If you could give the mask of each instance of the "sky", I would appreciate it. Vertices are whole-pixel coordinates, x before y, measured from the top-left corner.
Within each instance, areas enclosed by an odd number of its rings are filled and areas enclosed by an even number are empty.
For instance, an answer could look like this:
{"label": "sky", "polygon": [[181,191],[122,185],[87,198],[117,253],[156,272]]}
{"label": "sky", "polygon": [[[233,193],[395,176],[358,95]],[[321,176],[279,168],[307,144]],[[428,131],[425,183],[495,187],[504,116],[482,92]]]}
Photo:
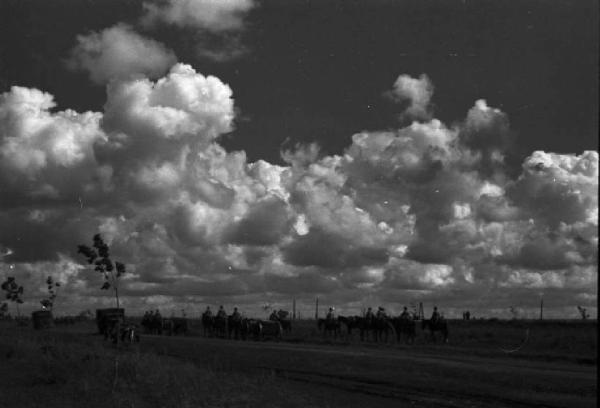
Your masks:
{"label": "sky", "polygon": [[290,309],[294,298],[303,317],[313,316],[315,299],[343,314],[356,314],[366,307],[385,306],[392,314],[421,301],[429,314],[434,304],[449,318],[468,310],[476,317],[537,317],[542,297],[545,317],[578,317],[578,304],[596,317],[598,224],[598,7],[597,1],[459,1],[356,0],[352,1],[198,0],[7,0],[0,4],[0,173],[0,277],[13,276],[25,287],[23,311],[35,311],[45,295],[47,275],[62,283],[55,305],[56,315],[114,305],[113,292],[100,290],[102,279],[77,252],[77,244],[91,244],[93,234],[100,233],[109,244],[113,258],[126,264],[128,272],[118,285],[123,305],[133,314],[158,307],[165,313],[199,314],[207,305],[237,307],[249,315],[264,315],[263,306]]}

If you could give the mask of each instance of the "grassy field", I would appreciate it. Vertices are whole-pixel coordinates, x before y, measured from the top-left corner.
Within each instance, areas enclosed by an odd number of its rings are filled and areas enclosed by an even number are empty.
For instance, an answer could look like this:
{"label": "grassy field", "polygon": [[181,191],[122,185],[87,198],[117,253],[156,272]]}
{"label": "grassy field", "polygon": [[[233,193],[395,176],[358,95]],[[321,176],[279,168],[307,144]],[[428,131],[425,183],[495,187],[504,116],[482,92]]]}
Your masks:
{"label": "grassy field", "polygon": [[[439,338],[433,343],[427,332],[423,332],[418,323],[415,345],[409,346],[418,349],[443,347],[454,351],[487,355],[500,355],[509,357],[544,360],[564,360],[587,364],[597,364],[597,321],[564,320],[449,320],[449,344],[442,344]],[[391,334],[386,344],[374,342],[371,338],[361,342],[358,332],[354,331],[349,337],[343,327],[341,337],[335,339],[330,336],[325,337],[318,330],[314,320],[294,321],[292,333],[284,336],[284,341],[298,343],[330,344],[340,346],[360,345],[374,347],[406,347],[403,343],[398,344]],[[191,320],[191,336],[200,336],[202,332],[200,321]]]}
{"label": "grassy field", "polygon": [[293,333],[280,342],[270,341],[260,342],[197,338],[201,332],[199,322],[191,321],[191,333],[185,338],[143,336],[140,345],[116,348],[95,334],[95,324],[90,322],[39,331],[26,327],[17,327],[11,322],[0,322],[0,407],[46,407],[252,407],[457,406],[592,406],[596,399],[597,322],[561,321],[452,321],[449,344],[432,343],[420,330],[415,345],[360,342],[357,337],[337,339],[322,338],[313,321],[295,321]]}

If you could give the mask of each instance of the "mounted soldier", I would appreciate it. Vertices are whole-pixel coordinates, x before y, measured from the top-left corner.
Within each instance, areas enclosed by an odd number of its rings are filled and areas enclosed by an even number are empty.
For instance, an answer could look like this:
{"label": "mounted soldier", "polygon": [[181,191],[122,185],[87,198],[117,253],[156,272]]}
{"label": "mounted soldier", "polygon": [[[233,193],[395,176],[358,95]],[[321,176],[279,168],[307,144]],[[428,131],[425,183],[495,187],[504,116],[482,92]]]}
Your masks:
{"label": "mounted soldier", "polygon": [[387,316],[384,308],[380,306],[378,309],[377,313],[376,315],[377,319],[383,319],[387,318]]}
{"label": "mounted soldier", "polygon": [[411,316],[406,306],[404,306],[403,309],[402,313],[400,315],[400,319],[405,319],[407,320],[411,318]]}
{"label": "mounted soldier", "polygon": [[329,321],[331,321],[335,319],[335,309],[334,307],[330,307],[326,316],[326,319]]}
{"label": "mounted soldier", "polygon": [[224,309],[223,305],[221,305],[217,313],[217,318],[227,318],[227,315]]}
{"label": "mounted soldier", "polygon": [[213,334],[213,329],[214,317],[212,311],[208,305],[205,311],[204,311],[202,315],[202,319],[203,333],[205,337]]}
{"label": "mounted soldier", "polygon": [[441,318],[440,314],[438,311],[437,306],[434,306],[433,312],[430,321],[434,324],[440,320]]}
{"label": "mounted soldier", "polygon": [[371,307],[368,307],[367,311],[365,315],[365,319],[367,319],[369,321],[373,319],[374,318],[374,314]]}

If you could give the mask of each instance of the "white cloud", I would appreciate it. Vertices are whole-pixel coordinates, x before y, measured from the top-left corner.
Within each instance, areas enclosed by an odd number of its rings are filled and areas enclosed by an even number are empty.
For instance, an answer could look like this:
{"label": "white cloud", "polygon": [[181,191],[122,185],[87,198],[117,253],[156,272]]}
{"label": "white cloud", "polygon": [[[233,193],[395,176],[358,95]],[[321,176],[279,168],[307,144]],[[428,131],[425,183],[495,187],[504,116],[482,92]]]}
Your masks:
{"label": "white cloud", "polygon": [[400,75],[396,80],[391,91],[387,92],[391,98],[397,101],[407,101],[409,104],[403,114],[411,118],[420,119],[428,119],[432,116],[431,112],[430,101],[434,91],[433,85],[427,75],[423,74],[418,78],[414,78],[407,75]]}
{"label": "white cloud", "polygon": [[135,32],[130,26],[123,24],[118,24],[101,31],[77,36],[78,43],[73,49],[67,65],[72,68],[87,71],[92,81],[99,84],[103,84],[115,79],[128,79],[134,76],[143,76],[153,78],[161,77],[177,60],[173,52],[157,41],[143,37]]}
{"label": "white cloud", "polygon": [[84,295],[100,304],[111,304],[98,289],[95,275],[68,267],[65,260],[78,259],[76,244],[87,242],[99,230],[110,243],[115,258],[126,262],[131,273],[123,282],[122,292],[128,307],[152,307],[147,301],[192,305],[196,302],[238,302],[249,305],[269,295],[289,300],[289,295],[326,293],[332,303],[360,306],[367,288],[373,299],[407,299],[409,292],[437,302],[461,302],[460,296],[470,299],[488,290],[490,307],[505,302],[503,289],[526,299],[535,290],[565,290],[564,305],[571,299],[592,299],[596,292],[598,152],[575,155],[535,152],[524,161],[522,174],[512,180],[503,173],[504,164],[496,159],[493,172],[485,171],[493,152],[480,147],[465,135],[476,138],[496,127],[489,125],[505,115],[478,101],[465,122],[450,128],[435,119],[394,130],[366,131],[354,135],[350,146],[339,155],[323,156],[316,145],[302,146],[282,154],[288,165],[276,165],[260,160],[250,164],[244,152],[228,152],[217,143],[218,136],[233,129],[234,108],[231,89],[219,79],[197,73],[190,65],[176,64],[166,76],[154,81],[147,78],[122,79],[109,84],[104,113],[55,112],[53,97],[38,90],[16,87],[0,97],[1,206],[0,219],[0,251],[2,259],[29,277],[66,267],[72,309]]}
{"label": "white cloud", "polygon": [[142,20],[146,25],[151,25],[157,22],[162,22],[183,27],[187,26],[204,29],[215,32],[235,30],[240,30],[243,26],[243,18],[246,13],[255,6],[253,0],[166,0],[159,4],[155,2],[143,2],[145,13]]}
{"label": "white cloud", "polygon": [[52,95],[33,89],[14,86],[10,91],[0,95],[0,153],[2,157],[2,164],[14,170],[33,176],[49,166],[61,167],[65,168],[75,166],[92,157],[92,144],[104,136],[99,127],[100,114],[88,112],[82,114],[69,110],[53,113],[49,111],[56,106]]}
{"label": "white cloud", "polygon": [[232,121],[234,116],[232,92],[229,87],[214,76],[204,76],[196,72],[189,64],[175,64],[166,76],[154,82],[144,78],[112,83],[108,87],[103,126],[109,132],[124,134],[135,139],[142,139],[145,144],[152,138],[157,139],[174,140],[185,138],[197,143],[214,139],[221,134],[232,130]]}

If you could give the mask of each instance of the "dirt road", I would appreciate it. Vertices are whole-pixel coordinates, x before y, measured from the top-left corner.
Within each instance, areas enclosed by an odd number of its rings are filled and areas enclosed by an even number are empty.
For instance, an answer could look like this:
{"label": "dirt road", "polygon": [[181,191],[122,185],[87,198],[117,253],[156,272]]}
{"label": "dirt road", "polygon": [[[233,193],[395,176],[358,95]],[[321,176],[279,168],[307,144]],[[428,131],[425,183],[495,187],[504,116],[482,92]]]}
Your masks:
{"label": "dirt road", "polygon": [[199,365],[212,364],[227,369],[275,376],[297,385],[298,392],[306,392],[322,396],[323,406],[467,407],[596,407],[597,391],[596,386],[597,366],[524,360],[500,354],[490,357],[470,356],[446,346],[431,348],[342,346],[269,342],[258,342],[195,338],[170,338],[154,336],[143,336],[141,348],[146,350],[187,360]]}

